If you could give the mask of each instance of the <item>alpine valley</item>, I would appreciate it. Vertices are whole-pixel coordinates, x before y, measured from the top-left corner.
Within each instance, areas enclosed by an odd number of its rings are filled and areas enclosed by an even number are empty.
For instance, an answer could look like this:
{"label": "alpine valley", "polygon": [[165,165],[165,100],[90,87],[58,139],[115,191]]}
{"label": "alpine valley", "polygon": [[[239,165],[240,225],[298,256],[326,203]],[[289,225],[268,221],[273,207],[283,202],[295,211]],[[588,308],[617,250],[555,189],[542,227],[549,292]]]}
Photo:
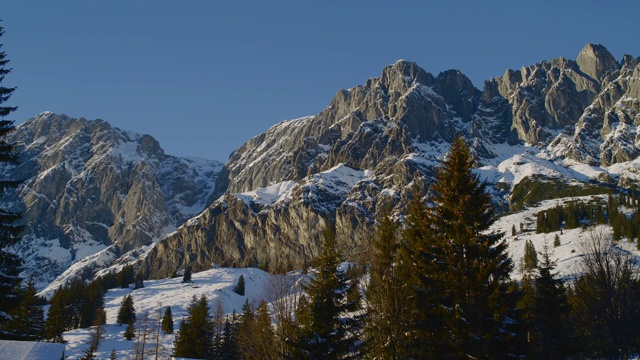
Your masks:
{"label": "alpine valley", "polygon": [[[604,194],[612,190],[635,189],[640,178],[640,59],[625,55],[619,62],[601,45],[587,44],[574,60],[559,58],[504,72],[504,76],[486,81],[481,91],[462,73],[453,69],[434,75],[403,59],[384,68],[381,75],[353,88],[340,91],[320,114],[282,122],[252,139],[233,152],[225,165],[215,161],[168,156],[151,136],[135,134],[112,127],[104,120],[75,119],[45,112],[21,124],[9,139],[19,145],[22,163],[10,170],[14,179],[25,179],[17,199],[24,207],[24,239],[15,249],[25,261],[25,276],[34,274],[44,295],[50,295],[58,286],[75,277],[89,278],[131,263],[149,279],[166,278],[190,264],[196,272],[211,269],[212,264],[280,271],[301,268],[319,253],[323,230],[329,221],[336,223],[338,241],[345,258],[355,261],[368,251],[377,229],[376,218],[384,207],[391,207],[399,219],[415,188],[428,189],[455,136],[463,135],[476,157],[476,173],[488,183],[498,213],[516,216],[547,200]],[[513,238],[511,253],[522,247]],[[499,221],[495,225],[510,228],[512,224]]]}

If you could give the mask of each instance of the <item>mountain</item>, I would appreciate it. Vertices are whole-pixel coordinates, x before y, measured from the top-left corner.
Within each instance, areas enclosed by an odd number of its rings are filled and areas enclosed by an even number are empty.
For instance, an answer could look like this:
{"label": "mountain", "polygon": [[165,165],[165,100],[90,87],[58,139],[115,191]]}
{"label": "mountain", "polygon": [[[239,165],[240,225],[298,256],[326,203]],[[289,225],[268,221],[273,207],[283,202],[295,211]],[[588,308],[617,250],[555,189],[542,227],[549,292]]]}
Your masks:
{"label": "mountain", "polygon": [[[375,231],[375,219],[382,205],[391,205],[399,216],[415,185],[427,189],[454,136],[464,135],[476,157],[479,175],[490,183],[497,209],[504,211],[549,198],[573,195],[602,193],[613,187],[630,187],[640,180],[638,153],[640,146],[640,74],[639,59],[625,55],[620,63],[601,45],[587,44],[575,61],[559,58],[524,67],[519,71],[507,70],[501,78],[487,80],[482,91],[475,88],[469,79],[457,70],[449,70],[434,76],[411,62],[401,60],[384,68],[380,77],[370,79],[363,85],[339,91],[329,105],[318,115],[283,122],[251,139],[232,154],[217,180],[215,193],[207,209],[158,243],[143,261],[142,270],[152,278],[165,277],[191,263],[195,270],[208,269],[212,263],[279,270],[300,266],[318,254],[322,230],[330,220],[335,223],[343,251],[353,261],[366,251]],[[536,183],[545,183],[555,191],[530,191]]]}
{"label": "mountain", "polygon": [[[206,201],[213,191],[222,164],[216,161],[182,158],[166,155],[156,140],[150,136],[136,134],[113,127],[103,120],[90,121],[45,112],[20,124],[8,140],[17,144],[21,159],[20,165],[10,170],[15,178],[25,180],[19,190],[19,200],[24,206],[24,238],[15,249],[25,259],[25,268],[42,283],[48,284],[76,263],[86,265],[80,267],[79,274],[90,277],[98,269],[109,266],[122,255],[153,243],[201,211],[208,205]],[[88,261],[97,255],[98,261]]]}
{"label": "mountain", "polygon": [[575,61],[559,58],[504,72],[504,76],[486,81],[481,91],[460,71],[449,70],[434,76],[410,61],[401,60],[384,68],[380,76],[352,88],[340,91],[320,114],[282,122],[253,138],[232,153],[226,164],[198,159],[185,159],[166,155],[154,138],[113,128],[104,120],[75,119],[43,112],[18,127],[9,140],[18,143],[23,161],[18,168],[8,169],[16,179],[25,179],[17,199],[25,208],[25,239],[15,249],[26,261],[26,274],[35,273],[46,295],[74,276],[88,278],[132,263],[149,278],[165,278],[189,264],[197,271],[210,269],[213,263],[225,266],[255,266],[270,270],[286,270],[303,266],[319,253],[323,230],[329,222],[335,222],[342,251],[352,261],[366,256],[380,210],[389,205],[399,218],[415,188],[427,190],[454,137],[463,134],[476,158],[476,173],[488,183],[497,211],[515,213],[545,200],[606,193],[612,189],[631,188],[640,182],[640,59],[625,55],[619,63],[602,45],[587,44]]}

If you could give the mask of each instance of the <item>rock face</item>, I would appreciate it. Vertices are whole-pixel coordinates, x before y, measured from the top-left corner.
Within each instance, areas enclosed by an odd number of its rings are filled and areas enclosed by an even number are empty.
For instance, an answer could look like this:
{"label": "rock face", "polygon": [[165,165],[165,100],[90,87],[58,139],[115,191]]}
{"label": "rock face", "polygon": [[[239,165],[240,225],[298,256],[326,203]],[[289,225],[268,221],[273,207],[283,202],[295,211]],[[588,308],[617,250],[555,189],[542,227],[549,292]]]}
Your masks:
{"label": "rock face", "polygon": [[434,175],[434,170],[455,135],[464,135],[472,147],[479,165],[491,162],[499,145],[526,143],[543,150],[550,160],[571,160],[604,166],[637,158],[640,144],[638,106],[639,60],[626,55],[620,65],[603,46],[588,44],[579,55],[577,61],[559,58],[524,67],[520,71],[507,70],[501,78],[488,80],[481,92],[460,71],[450,70],[434,76],[411,62],[400,61],[385,68],[380,77],[369,79],[364,85],[339,91],[326,109],[316,116],[286,121],[251,139],[232,154],[217,182],[215,200],[207,210],[159,243],[144,261],[143,268],[150,277],[162,277],[189,264],[203,270],[213,263],[260,266],[271,269],[299,266],[318,253],[322,229],[330,221],[335,222],[344,251],[352,260],[366,250],[375,230],[375,218],[382,204],[389,204],[399,211],[416,183],[426,187]]}
{"label": "rock face", "polygon": [[[434,76],[410,61],[399,61],[384,68],[380,76],[355,87],[340,91],[319,115],[281,122],[233,152],[225,166],[212,162],[182,159],[165,155],[155,139],[112,128],[105,121],[89,121],[45,113],[20,126],[12,139],[24,145],[25,162],[15,170],[18,176],[27,180],[20,195],[26,206],[27,240],[18,251],[40,263],[50,261],[58,274],[70,263],[77,261],[59,280],[93,274],[97,268],[134,259],[147,277],[166,277],[190,264],[196,271],[216,265],[259,266],[273,271],[302,266],[319,253],[323,228],[334,222],[343,252],[352,261],[368,251],[376,230],[376,216],[388,205],[401,220],[402,210],[416,187],[427,190],[454,136],[464,135],[476,158],[477,174],[490,183],[496,206],[505,210],[510,204],[510,192],[523,176],[544,172],[544,176],[564,176],[573,181],[609,181],[621,186],[632,186],[640,181],[640,171],[634,167],[640,154],[640,59],[625,55],[619,64],[603,46],[588,44],[575,61],[559,58],[505,72],[502,77],[486,81],[481,92],[458,70],[449,70]],[[593,174],[579,172],[587,167]]]}
{"label": "rock face", "polygon": [[113,128],[104,120],[87,121],[44,112],[20,125],[9,140],[17,144],[21,157],[21,165],[14,169],[14,177],[25,180],[18,195],[25,206],[23,221],[25,226],[24,239],[17,248],[39,281],[50,281],[68,268],[70,264],[106,248],[113,253],[113,258],[144,245],[149,245],[171,230],[179,226],[206,207],[206,199],[213,192],[215,180],[223,164],[212,161],[185,159],[165,155],[157,141],[148,135],[139,135]]}

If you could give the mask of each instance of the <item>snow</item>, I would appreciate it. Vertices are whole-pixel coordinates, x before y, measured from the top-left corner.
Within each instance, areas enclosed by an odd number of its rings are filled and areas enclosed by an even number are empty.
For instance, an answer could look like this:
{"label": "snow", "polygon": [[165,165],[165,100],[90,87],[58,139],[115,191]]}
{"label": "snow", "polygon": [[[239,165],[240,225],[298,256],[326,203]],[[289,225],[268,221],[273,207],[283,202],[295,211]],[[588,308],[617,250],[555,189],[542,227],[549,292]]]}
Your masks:
{"label": "snow", "polygon": [[258,203],[264,205],[272,205],[281,202],[288,202],[291,198],[291,194],[293,190],[299,184],[294,181],[285,181],[263,188],[259,188],[255,190],[234,195],[244,201],[247,205],[251,205],[251,203]]}
{"label": "snow", "polygon": [[[171,307],[174,323],[174,328],[177,332],[179,322],[186,313],[187,306],[193,296],[199,298],[203,295],[207,297],[212,315],[220,300],[225,314],[229,315],[234,311],[241,314],[241,309],[247,299],[251,304],[256,304],[264,298],[271,279],[275,276],[254,268],[237,269],[229,268],[216,268],[192,274],[192,283],[182,283],[182,278],[150,280],[144,282],[145,287],[137,290],[127,289],[110,289],[105,296],[105,307],[107,314],[107,321],[103,328],[103,338],[96,354],[98,359],[107,358],[112,349],[116,350],[117,358],[128,358],[134,345],[134,341],[128,341],[124,339],[125,326],[116,325],[117,314],[124,296],[131,294],[138,320],[142,319],[145,313],[152,315],[158,314],[162,315],[167,306]],[[82,355],[82,351],[88,348],[93,328],[72,330],[64,333],[63,337],[66,341],[67,359],[76,359]],[[232,291],[241,274],[245,280],[245,296],[241,296]],[[173,347],[174,335],[161,335],[160,340],[161,345],[167,350]],[[285,275],[292,278],[292,285],[301,275],[296,272]]]}
{"label": "snow", "polygon": [[40,342],[20,341],[0,340],[0,359],[13,360],[50,360],[63,359],[65,352],[65,344],[59,344]]}

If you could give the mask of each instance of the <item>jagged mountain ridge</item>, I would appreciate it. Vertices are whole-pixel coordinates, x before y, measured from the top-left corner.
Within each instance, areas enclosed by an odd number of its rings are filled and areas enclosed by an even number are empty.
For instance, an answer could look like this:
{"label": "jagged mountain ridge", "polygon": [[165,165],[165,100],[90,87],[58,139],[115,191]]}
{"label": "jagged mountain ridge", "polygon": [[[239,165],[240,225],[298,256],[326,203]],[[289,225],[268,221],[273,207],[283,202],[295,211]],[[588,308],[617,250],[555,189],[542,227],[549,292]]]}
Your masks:
{"label": "jagged mountain ridge", "polygon": [[196,269],[206,269],[213,263],[261,266],[272,269],[300,265],[318,253],[322,230],[328,221],[335,221],[345,254],[352,259],[366,250],[375,230],[375,217],[382,203],[401,208],[416,179],[426,185],[433,179],[434,171],[454,136],[463,134],[476,153],[480,175],[493,183],[496,203],[508,206],[509,192],[528,171],[537,171],[569,181],[599,181],[605,179],[617,185],[627,185],[638,179],[637,160],[640,141],[638,133],[640,76],[639,59],[626,55],[619,64],[602,45],[587,44],[575,61],[559,58],[524,67],[519,71],[507,70],[502,77],[485,82],[483,91],[476,89],[465,75],[453,69],[434,76],[410,62],[400,61],[385,68],[379,78],[369,79],[365,85],[339,91],[326,109],[316,116],[282,122],[250,140],[231,155],[216,185],[216,201],[198,217],[190,221],[158,244],[144,261],[143,269],[150,277],[163,277],[191,263]]}
{"label": "jagged mountain ridge", "polygon": [[[15,178],[25,180],[19,190],[19,197],[25,208],[23,219],[25,227],[23,238],[16,249],[25,258],[27,271],[40,281],[48,283],[68,269],[70,265],[100,251],[107,253],[100,266],[108,266],[122,254],[159,240],[163,235],[181,225],[207,206],[206,200],[213,191],[216,178],[223,165],[219,162],[199,159],[184,159],[164,154],[157,141],[148,135],[141,135],[114,128],[103,120],[90,121],[45,112],[20,124],[8,140],[17,144],[21,159],[20,165],[12,170]],[[84,276],[91,276],[96,269],[84,268]]]}

